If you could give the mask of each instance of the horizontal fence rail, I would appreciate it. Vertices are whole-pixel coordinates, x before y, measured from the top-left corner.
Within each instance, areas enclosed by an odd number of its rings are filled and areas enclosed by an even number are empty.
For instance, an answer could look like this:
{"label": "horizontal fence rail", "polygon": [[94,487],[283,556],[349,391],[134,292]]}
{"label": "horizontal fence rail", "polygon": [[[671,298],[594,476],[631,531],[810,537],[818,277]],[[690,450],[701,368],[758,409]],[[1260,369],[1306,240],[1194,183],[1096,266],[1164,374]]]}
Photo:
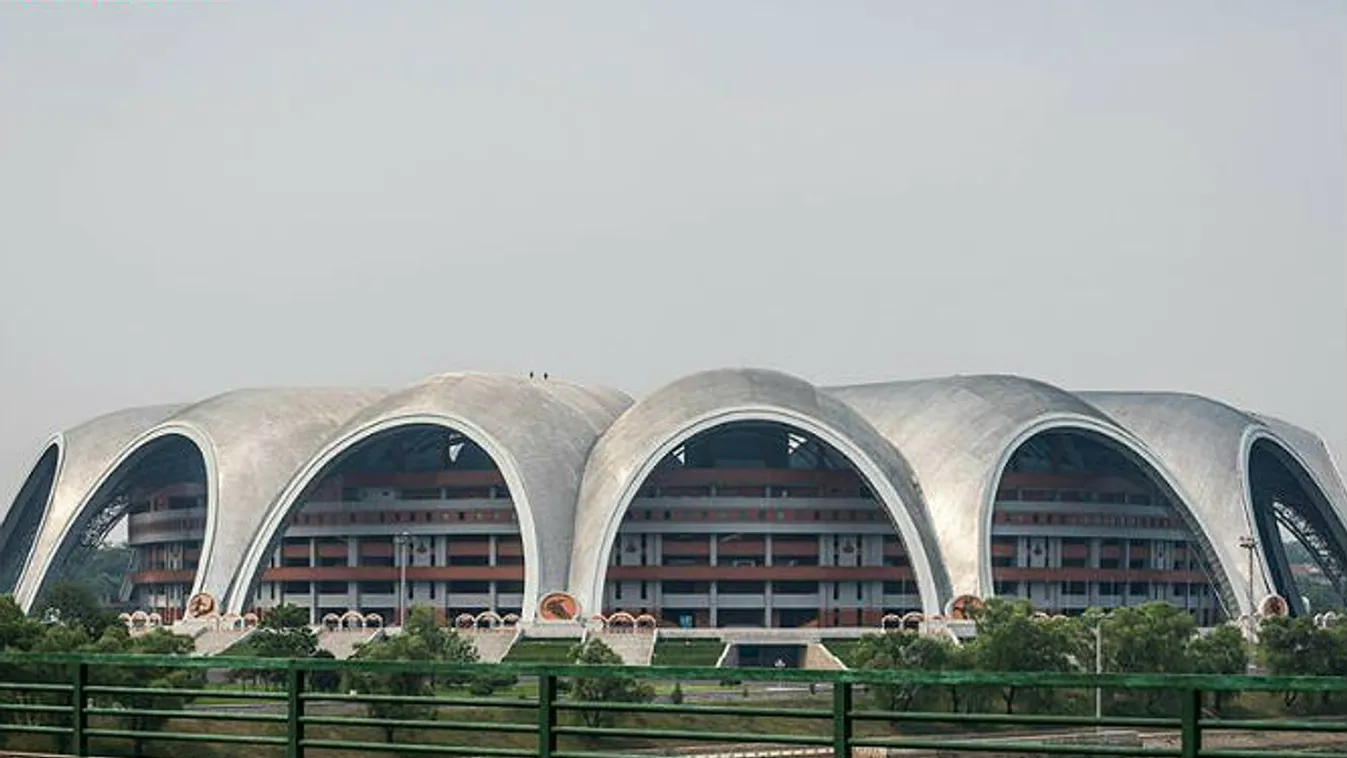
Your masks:
{"label": "horizontal fence rail", "polygon": [[[614,758],[625,755],[680,755],[722,758],[789,758],[811,756],[988,755],[1153,756],[1157,758],[1347,758],[1347,716],[1222,717],[1205,703],[1212,696],[1259,692],[1328,703],[1336,694],[1347,704],[1347,678],[1191,675],[1015,673],[961,671],[748,669],[507,664],[452,664],[443,662],[14,654],[0,656],[0,754],[211,756],[246,755],[252,758],[336,755],[539,756],[543,758]],[[1099,693],[1146,705],[1150,713],[1095,716],[1011,708],[1016,696],[1079,706]],[[921,694],[948,697],[953,709],[911,708]],[[677,683],[682,698],[647,688]],[[1297,745],[1292,734],[1311,735],[1318,741]]]}

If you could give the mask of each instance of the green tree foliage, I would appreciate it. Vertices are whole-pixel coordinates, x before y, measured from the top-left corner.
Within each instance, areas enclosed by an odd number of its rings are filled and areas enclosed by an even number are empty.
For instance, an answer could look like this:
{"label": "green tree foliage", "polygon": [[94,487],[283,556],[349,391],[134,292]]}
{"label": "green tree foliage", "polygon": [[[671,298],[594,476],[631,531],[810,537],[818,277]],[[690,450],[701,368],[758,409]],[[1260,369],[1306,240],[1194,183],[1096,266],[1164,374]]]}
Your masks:
{"label": "green tree foliage", "polygon": [[36,617],[43,620],[52,620],[65,627],[82,629],[89,638],[96,639],[109,627],[120,627],[121,623],[112,609],[100,602],[94,591],[82,583],[65,581],[54,583],[43,595],[41,601],[34,605]]}
{"label": "green tree foliage", "polygon": [[[1188,640],[1185,651],[1191,673],[1224,675],[1243,674],[1247,672],[1250,657],[1248,647],[1240,630],[1233,625],[1221,625],[1205,635],[1192,637]],[[1228,693],[1216,692],[1211,695],[1214,710],[1219,714],[1222,710]]]}
{"label": "green tree foliage", "polygon": [[289,603],[285,603],[268,610],[263,614],[259,624],[260,629],[285,631],[302,629],[308,632],[309,612],[303,608]]}
{"label": "green tree foliage", "polygon": [[[1187,654],[1189,642],[1196,635],[1196,625],[1191,615],[1180,608],[1163,602],[1153,602],[1141,606],[1115,609],[1102,620],[1102,632],[1105,669],[1110,672],[1183,674],[1191,672],[1191,663]],[[1109,710],[1129,712],[1143,711],[1156,716],[1178,708],[1177,694],[1152,689],[1128,693],[1114,693]]]}
{"label": "green tree foliage", "polygon": [[[958,648],[950,638],[925,636],[913,631],[892,631],[881,635],[870,635],[861,639],[854,649],[853,656],[857,667],[863,669],[896,669],[937,671],[955,668],[968,664],[967,656],[960,656]],[[939,688],[909,684],[889,686],[872,686],[869,694],[880,709],[898,712],[908,711],[915,707],[921,710],[936,710],[941,706],[942,697]]]}
{"label": "green tree foliage", "polygon": [[[441,661],[472,664],[478,661],[476,647],[457,633],[438,624],[434,608],[417,606],[411,609],[402,632],[396,636],[362,647],[355,657],[369,661]],[[434,694],[437,680],[431,675],[418,671],[391,674],[356,671],[348,675],[346,687],[362,693],[416,697],[427,697]],[[370,717],[381,721],[400,720],[428,720],[435,718],[436,710],[433,706],[421,703],[399,703],[378,702],[365,704]],[[386,741],[393,742],[396,727],[384,726]]]}
{"label": "green tree foliage", "polygon": [[[978,669],[989,671],[1016,671],[1065,672],[1079,670],[1078,663],[1084,652],[1081,624],[1070,619],[1036,619],[1032,606],[1025,600],[1012,601],[993,599],[988,601],[977,622],[977,637],[973,644],[973,658]],[[1025,695],[1035,709],[1052,709],[1058,705],[1059,692],[1030,690]],[[1006,714],[1013,713],[1021,688],[1009,685],[1000,690]]]}
{"label": "green tree foliage", "polygon": [[[630,676],[616,675],[577,678],[569,685],[571,699],[586,702],[604,703],[611,702],[633,702],[640,703],[652,701],[656,692],[650,684]],[[569,658],[573,664],[595,666],[619,666],[623,664],[621,657],[595,636],[572,647]],[[578,712],[583,723],[591,727],[599,727],[610,723],[613,716],[612,712],[586,710]]]}
{"label": "green tree foliage", "polygon": [[[1347,627],[1341,624],[1324,628],[1316,626],[1311,618],[1301,617],[1296,619],[1275,618],[1264,621],[1259,632],[1259,658],[1270,674],[1282,676],[1347,676]],[[1323,693],[1320,702],[1321,706],[1329,705],[1332,700],[1331,693]],[[1285,699],[1289,706],[1297,700],[1295,693],[1288,693]]]}
{"label": "green tree foliage", "polygon": [[[202,670],[158,667],[97,666],[90,670],[90,685],[135,688],[151,690],[183,689],[200,689],[205,684]],[[136,654],[166,656],[190,655],[194,648],[193,640],[161,628],[140,635],[130,636],[119,630],[109,630],[100,639],[84,648],[88,652],[107,654]],[[118,707],[135,710],[170,711],[183,709],[193,698],[177,694],[156,694],[131,692],[99,696],[94,704],[103,707]],[[134,739],[134,755],[147,756],[145,734],[158,731],[169,718],[161,715],[134,714],[125,718],[124,728],[139,733]],[[165,748],[164,755],[173,755],[173,748]]]}

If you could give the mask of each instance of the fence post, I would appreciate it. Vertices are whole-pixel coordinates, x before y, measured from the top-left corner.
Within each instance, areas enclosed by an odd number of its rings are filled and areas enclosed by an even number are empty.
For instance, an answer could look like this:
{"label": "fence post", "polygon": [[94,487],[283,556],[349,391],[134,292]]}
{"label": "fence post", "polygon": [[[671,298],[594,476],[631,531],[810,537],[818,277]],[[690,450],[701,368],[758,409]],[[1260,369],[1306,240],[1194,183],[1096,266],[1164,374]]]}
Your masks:
{"label": "fence post", "polygon": [[300,668],[293,661],[287,671],[287,731],[286,758],[303,758],[303,730],[304,700],[302,696],[305,682],[304,672]]}
{"label": "fence post", "polygon": [[538,758],[550,758],[556,749],[557,741],[555,731],[557,710],[556,709],[557,679],[554,674],[540,674],[538,681],[538,699],[539,703],[538,724]]}
{"label": "fence post", "polygon": [[88,682],[88,664],[83,662],[76,662],[71,665],[71,685],[72,747],[75,756],[88,756],[88,738],[86,733],[88,724],[86,687]]}
{"label": "fence post", "polygon": [[1198,758],[1202,748],[1202,736],[1200,723],[1202,702],[1202,692],[1196,689],[1182,691],[1183,698],[1181,716],[1181,752],[1182,758]]}
{"label": "fence post", "polygon": [[833,737],[834,743],[833,752],[834,758],[849,758],[852,735],[852,722],[850,714],[852,709],[852,683],[843,681],[834,681],[833,686]]}

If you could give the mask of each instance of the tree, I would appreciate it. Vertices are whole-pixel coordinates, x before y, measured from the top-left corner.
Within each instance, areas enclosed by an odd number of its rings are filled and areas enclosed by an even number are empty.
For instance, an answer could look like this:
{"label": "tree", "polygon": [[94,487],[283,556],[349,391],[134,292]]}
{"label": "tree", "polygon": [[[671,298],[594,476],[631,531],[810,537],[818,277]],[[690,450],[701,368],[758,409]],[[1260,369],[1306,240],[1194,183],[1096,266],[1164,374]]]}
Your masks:
{"label": "tree", "polygon": [[[1078,662],[1083,656],[1081,627],[1079,623],[1069,619],[1036,619],[1031,605],[1025,600],[1012,601],[992,598],[986,604],[981,616],[977,621],[977,637],[972,644],[973,656],[978,668],[989,671],[1012,671],[1063,672],[1078,670]],[[1001,690],[1006,714],[1013,713],[1020,688],[1008,685]],[[1049,691],[1033,694],[1037,706],[1049,708],[1055,705],[1057,693]]]}
{"label": "tree", "polygon": [[90,639],[98,639],[107,628],[122,626],[116,615],[108,606],[102,604],[92,590],[86,585],[74,582],[63,581],[52,584],[35,608],[42,609],[35,615],[42,620],[51,619],[64,626],[81,628]]}
{"label": "tree", "polygon": [[[432,676],[416,671],[393,673],[378,673],[357,669],[348,673],[348,688],[361,693],[407,697],[427,697],[433,694]],[[423,661],[432,659],[431,652],[423,639],[414,635],[404,633],[390,639],[362,647],[356,655],[357,660],[372,662]],[[435,718],[436,710],[433,706],[415,702],[391,702],[377,701],[365,703],[365,707],[370,718],[384,722],[383,728],[386,742],[393,743],[396,729],[389,721],[428,720]]]}
{"label": "tree", "polygon": [[284,603],[268,610],[263,614],[259,624],[259,629],[278,630],[287,630],[308,629],[309,612],[303,608],[289,603]]}
{"label": "tree", "polygon": [[[1216,628],[1204,636],[1195,636],[1188,641],[1186,655],[1189,661],[1189,669],[1192,673],[1205,674],[1242,674],[1247,672],[1249,660],[1249,651],[1241,631],[1235,626],[1227,624]],[[1225,692],[1213,692],[1213,707],[1217,714],[1221,713]]]}
{"label": "tree", "polygon": [[[411,608],[401,634],[363,647],[357,652],[356,659],[370,661],[442,661],[460,663],[476,663],[479,656],[474,645],[452,630],[439,626],[434,609],[422,606]],[[419,697],[434,694],[436,683],[435,676],[419,672],[388,674],[357,671],[348,676],[348,687],[364,693]],[[365,705],[370,717],[381,720],[425,720],[435,718],[435,707],[418,703],[398,703],[376,702]],[[492,679],[452,677],[455,684],[472,683],[475,694],[491,694]],[[384,726],[386,741],[393,742],[394,727]]]}
{"label": "tree", "polygon": [[[1197,632],[1196,622],[1187,611],[1167,603],[1153,602],[1141,606],[1115,609],[1103,620],[1102,637],[1106,667],[1110,672],[1177,674],[1189,673],[1191,669],[1187,647]],[[1139,708],[1153,714],[1171,712],[1178,704],[1176,693],[1157,690],[1144,690],[1114,698],[1126,709]]]}
{"label": "tree", "polygon": [[[920,635],[916,632],[902,630],[862,637],[855,648],[854,657],[858,668],[882,670],[914,670],[937,671],[950,668],[955,659],[957,648],[951,640]],[[938,693],[923,685],[901,684],[872,686],[869,694],[879,709],[898,712],[906,711],[921,702],[923,710],[934,710],[937,706],[932,700]]]}
{"label": "tree", "polygon": [[[97,666],[91,670],[90,683],[97,686],[128,687],[150,690],[172,690],[199,689],[204,686],[204,673],[197,669],[139,666]],[[191,638],[176,635],[160,627],[142,635],[128,636],[122,629],[110,629],[101,638],[83,649],[89,652],[104,654],[131,654],[165,656],[185,656],[193,653],[194,643]],[[182,710],[194,697],[173,693],[123,692],[99,697],[103,706],[112,705],[136,711],[165,711]],[[144,734],[158,731],[170,717],[137,713],[126,717],[126,728],[138,734],[134,738],[134,755],[147,755]]]}
{"label": "tree", "polygon": [[[594,703],[625,702],[643,703],[651,701],[655,695],[655,689],[650,684],[632,677],[619,674],[610,674],[591,677],[576,678],[570,686],[571,697],[575,700]],[[621,657],[595,636],[572,647],[569,656],[570,662],[580,665],[603,666],[619,666],[623,664]],[[598,710],[584,710],[579,712],[582,722],[588,727],[601,727],[611,722],[613,712]]]}
{"label": "tree", "polygon": [[[1347,627],[1339,626],[1325,628],[1317,627],[1311,617],[1273,618],[1264,621],[1260,627],[1257,654],[1271,674],[1279,676],[1347,676]],[[1284,697],[1288,706],[1294,704],[1297,698],[1296,693],[1286,693]],[[1322,693],[1321,703],[1326,704],[1331,701],[1331,693]]]}

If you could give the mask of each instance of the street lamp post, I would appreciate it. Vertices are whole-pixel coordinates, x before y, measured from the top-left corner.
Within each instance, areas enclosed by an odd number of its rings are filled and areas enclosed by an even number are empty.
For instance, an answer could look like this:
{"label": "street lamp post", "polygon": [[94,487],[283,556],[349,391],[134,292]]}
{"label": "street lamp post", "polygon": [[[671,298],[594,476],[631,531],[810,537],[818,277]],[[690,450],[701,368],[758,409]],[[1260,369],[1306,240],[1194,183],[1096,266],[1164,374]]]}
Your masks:
{"label": "street lamp post", "polygon": [[1257,626],[1255,602],[1255,565],[1257,541],[1253,536],[1241,536],[1238,543],[1239,547],[1247,551],[1248,557],[1248,575],[1246,596],[1248,611],[1248,633],[1250,640],[1257,631]]}
{"label": "street lamp post", "polygon": [[[1095,672],[1096,676],[1102,674],[1102,631],[1103,615],[1101,614],[1097,620],[1094,629],[1095,655]],[[1102,689],[1096,684],[1095,693],[1095,716],[1097,728],[1102,728],[1098,723],[1102,717]]]}
{"label": "street lamp post", "polygon": [[400,567],[398,601],[398,627],[403,627],[405,623],[405,612],[407,589],[407,580],[408,548],[410,540],[410,536],[407,532],[403,532],[397,536],[396,541],[398,548],[398,556]]}

